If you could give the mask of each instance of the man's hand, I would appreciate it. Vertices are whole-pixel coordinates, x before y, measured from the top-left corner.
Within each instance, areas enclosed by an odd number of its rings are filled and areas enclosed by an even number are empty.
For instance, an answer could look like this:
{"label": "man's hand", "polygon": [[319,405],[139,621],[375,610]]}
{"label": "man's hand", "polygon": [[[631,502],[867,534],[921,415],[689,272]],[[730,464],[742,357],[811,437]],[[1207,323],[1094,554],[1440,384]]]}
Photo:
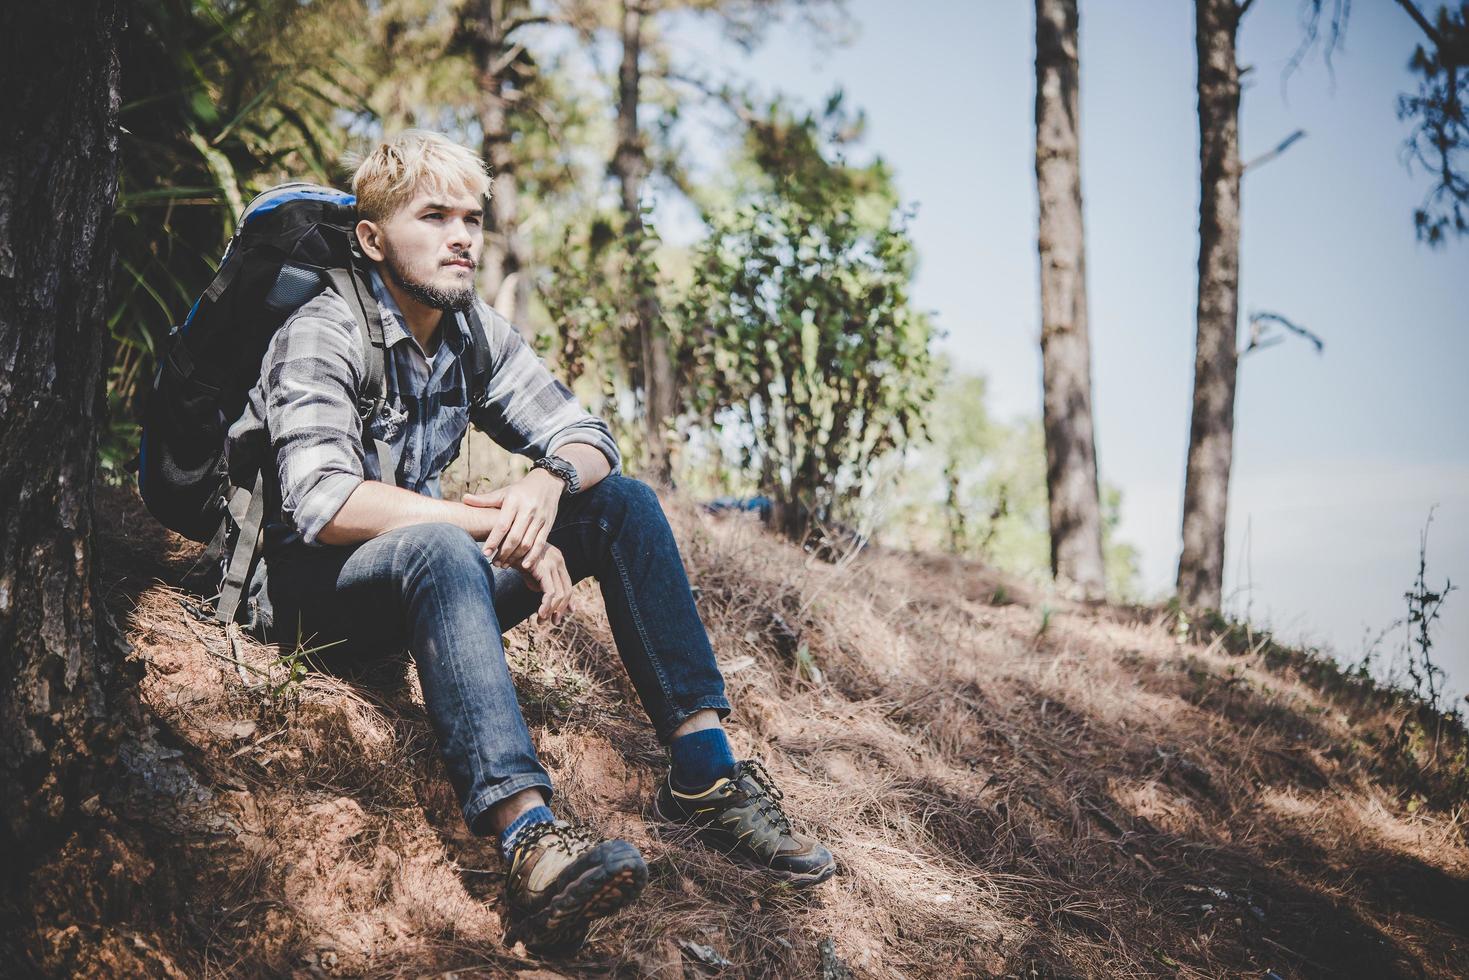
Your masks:
{"label": "man's hand", "polygon": [[565,484],[561,479],[542,469],[535,469],[521,479],[489,494],[466,494],[462,501],[472,506],[500,509],[500,519],[483,543],[483,550],[493,563],[508,567],[532,566],[538,563],[543,551],[548,548],[547,540],[554,523]]}
{"label": "man's hand", "polygon": [[544,593],[537,615],[537,622],[544,622],[548,619],[558,625],[563,622],[570,605],[573,585],[561,551],[554,546],[545,545],[537,561],[523,564],[517,570],[528,587]]}

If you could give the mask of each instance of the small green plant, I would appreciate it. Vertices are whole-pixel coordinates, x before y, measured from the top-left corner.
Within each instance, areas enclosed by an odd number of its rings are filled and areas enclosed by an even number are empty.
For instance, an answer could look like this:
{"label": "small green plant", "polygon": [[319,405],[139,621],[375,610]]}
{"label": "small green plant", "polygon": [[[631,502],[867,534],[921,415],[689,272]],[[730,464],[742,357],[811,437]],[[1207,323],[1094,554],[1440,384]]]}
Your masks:
{"label": "small green plant", "polygon": [[273,708],[296,707],[299,703],[301,686],[307,674],[306,651],[299,645],[290,652],[279,655],[272,664],[264,688],[269,702]]}
{"label": "small green plant", "polygon": [[807,643],[803,641],[799,645],[795,652],[794,657],[798,675],[818,685],[824,683],[824,675],[811,652]]}
{"label": "small green plant", "polygon": [[1189,615],[1176,598],[1170,600],[1170,605],[1174,610],[1176,619],[1175,630],[1175,641],[1180,646],[1186,645],[1189,640],[1191,624]]}
{"label": "small green plant", "polygon": [[1041,620],[1036,635],[1037,642],[1045,636],[1049,628],[1054,610],[1047,604],[1043,604],[1041,610]]}
{"label": "small green plant", "polygon": [[266,667],[264,679],[256,686],[265,696],[266,705],[272,710],[278,712],[294,711],[299,706],[303,685],[316,654],[346,641],[340,639],[309,648],[299,641],[292,650],[280,654]]}

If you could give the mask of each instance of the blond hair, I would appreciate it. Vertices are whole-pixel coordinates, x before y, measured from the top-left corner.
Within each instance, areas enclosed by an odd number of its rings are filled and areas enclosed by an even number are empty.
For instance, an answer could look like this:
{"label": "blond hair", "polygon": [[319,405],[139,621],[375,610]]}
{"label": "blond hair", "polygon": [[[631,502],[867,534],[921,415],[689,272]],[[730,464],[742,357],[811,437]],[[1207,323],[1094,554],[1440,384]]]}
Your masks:
{"label": "blond hair", "polygon": [[472,151],[435,132],[410,129],[382,142],[356,166],[352,180],[359,216],[368,220],[383,221],[408,204],[421,189],[438,190],[449,192],[466,191],[481,200],[489,194],[491,181],[483,160]]}

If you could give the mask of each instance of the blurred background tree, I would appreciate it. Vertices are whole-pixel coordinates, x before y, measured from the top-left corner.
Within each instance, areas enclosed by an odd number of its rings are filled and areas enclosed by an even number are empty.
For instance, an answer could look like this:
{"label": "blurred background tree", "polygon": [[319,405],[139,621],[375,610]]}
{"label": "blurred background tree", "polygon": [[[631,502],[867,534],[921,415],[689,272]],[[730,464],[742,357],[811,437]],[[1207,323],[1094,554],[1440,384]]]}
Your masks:
{"label": "blurred background tree", "polygon": [[1035,174],[1037,184],[1042,374],[1042,418],[1045,440],[1051,570],[1056,579],[1083,597],[1098,598],[1106,591],[1092,396],[1085,243],[1081,182],[1079,20],[1076,0],[1036,0]]}
{"label": "blurred background tree", "polygon": [[[934,398],[924,414],[928,439],[882,462],[874,481],[885,512],[878,539],[891,546],[943,552],[982,560],[996,568],[1041,585],[1050,578],[1049,506],[1042,427],[1039,419],[995,420],[987,410],[987,383],[983,377],[958,370],[946,357],[936,362],[937,383]],[[1104,483],[1101,488],[1101,523],[1106,596],[1113,600],[1131,601],[1140,598],[1139,555],[1135,547],[1117,539],[1123,493],[1117,486]]]}

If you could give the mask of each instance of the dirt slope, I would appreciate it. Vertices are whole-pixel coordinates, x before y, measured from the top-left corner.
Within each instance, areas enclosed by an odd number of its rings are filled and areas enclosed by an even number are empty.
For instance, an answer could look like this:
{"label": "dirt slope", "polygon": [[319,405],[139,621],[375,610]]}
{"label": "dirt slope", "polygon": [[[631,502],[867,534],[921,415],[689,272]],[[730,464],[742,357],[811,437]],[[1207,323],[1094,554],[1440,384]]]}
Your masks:
{"label": "dirt slope", "polygon": [[[558,629],[520,626],[508,643],[526,714],[558,788],[560,812],[634,841],[648,857],[652,880],[641,905],[598,928],[579,960],[547,964],[500,944],[500,861],[490,843],[465,834],[409,668],[353,684],[315,674],[293,685],[269,648],[248,647],[248,663],[280,688],[245,688],[219,631],[188,616],[181,601],[198,547],[158,531],[129,492],[104,495],[106,597],[146,665],[145,694],[160,718],[163,753],[133,760],[143,799],[101,801],[117,830],[77,844],[40,881],[36,912],[48,928],[31,941],[60,973],[208,976],[598,976],[987,977],[1104,976],[1469,977],[1469,853],[1463,732],[1442,730],[1439,766],[1421,774],[1427,751],[1413,708],[1342,678],[1332,667],[1238,632],[1182,643],[1163,611],[1078,607],[1043,598],[975,563],[871,551],[838,566],[809,558],[743,519],[715,519],[665,499],[733,698],[736,750],[764,757],[798,822],[819,832],[843,862],[840,876],[808,894],[765,885],[691,844],[658,836],[644,817],[663,760],[618,662],[594,583],[579,587],[575,620]],[[92,900],[99,879],[130,901]]]}

